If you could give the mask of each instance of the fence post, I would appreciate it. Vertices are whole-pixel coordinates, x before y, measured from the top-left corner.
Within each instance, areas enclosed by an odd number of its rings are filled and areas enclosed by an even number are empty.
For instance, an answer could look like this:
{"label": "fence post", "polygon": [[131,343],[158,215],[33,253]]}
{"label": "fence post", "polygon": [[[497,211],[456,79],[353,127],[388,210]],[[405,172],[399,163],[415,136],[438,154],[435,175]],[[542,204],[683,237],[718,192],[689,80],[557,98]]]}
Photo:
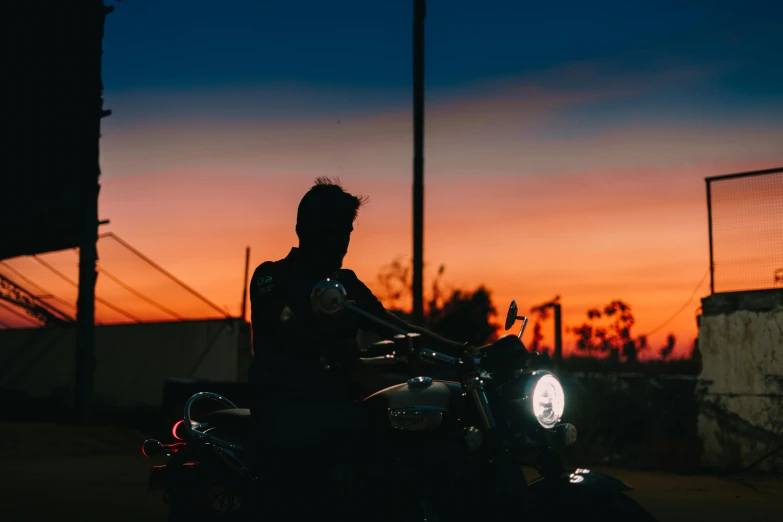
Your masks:
{"label": "fence post", "polygon": [[555,369],[559,371],[561,369],[562,361],[562,331],[561,308],[561,304],[557,303],[554,306],[555,337],[555,350],[554,357]]}
{"label": "fence post", "polygon": [[714,288],[714,269],[713,246],[713,233],[712,220],[711,197],[711,183],[710,179],[706,179],[706,192],[708,216],[709,244],[710,291],[711,295],[715,293]]}

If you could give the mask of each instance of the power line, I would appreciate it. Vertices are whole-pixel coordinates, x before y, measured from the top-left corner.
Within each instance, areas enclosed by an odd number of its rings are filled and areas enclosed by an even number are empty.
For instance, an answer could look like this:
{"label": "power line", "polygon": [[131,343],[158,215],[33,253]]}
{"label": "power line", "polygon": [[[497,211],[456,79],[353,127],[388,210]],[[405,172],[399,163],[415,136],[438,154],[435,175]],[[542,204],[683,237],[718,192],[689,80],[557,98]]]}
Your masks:
{"label": "power line", "polygon": [[[184,318],[180,315],[141,293],[136,290],[100,266],[96,264],[96,270],[107,277],[126,290],[151,305],[156,307],[166,313],[180,320],[184,320]],[[72,249],[72,251],[78,255],[78,249]]]}
{"label": "power line", "polygon": [[[109,272],[107,270],[96,264],[96,270],[132,294],[164,312],[179,320],[184,320],[185,318],[138,291]],[[78,249],[72,249],[72,251],[78,255]]]}
{"label": "power line", "polygon": [[704,283],[707,277],[711,273],[708,268],[701,280],[693,291],[687,302],[675,313],[669,318],[644,336],[647,337],[655,333],[668,324],[687,308],[690,304],[693,299],[698,291]]}
{"label": "power line", "polygon": [[8,295],[0,295],[1,298],[13,304],[39,319],[47,326],[59,323],[67,323],[72,322],[72,319],[62,312],[54,307],[43,302],[37,297],[4,275],[0,274],[0,290],[8,291]]}
{"label": "power line", "polygon": [[105,237],[109,236],[140,258],[159,271],[168,277],[180,286],[215,310],[221,313],[225,318],[230,318],[230,314],[229,314],[195,290],[184,283],[150,259],[113,233],[109,232],[100,237]]}
{"label": "power line", "polygon": [[[41,326],[28,316],[20,312],[1,302],[0,303],[0,307],[13,314],[32,323],[32,324],[36,326]],[[2,299],[2,296],[0,296],[0,299]]]}
{"label": "power line", "polygon": [[[117,312],[138,323],[142,322],[140,319],[110,303],[96,295],[95,300]],[[31,257],[70,284],[78,289],[78,284],[38,257],[39,256],[34,255]]]}
{"label": "power line", "polygon": [[[4,261],[0,261],[0,264],[9,270],[22,280],[45,295],[64,305],[76,310],[76,306],[68,301],[57,296],[33,282],[12,266]],[[56,310],[56,308],[52,307]]]}
{"label": "power line", "polygon": [[98,272],[104,275],[117,284],[137,297],[165,312],[179,320],[184,320],[184,318],[175,312],[174,312],[150,298],[142,294],[131,287],[114,276],[106,270],[99,266],[96,267]]}

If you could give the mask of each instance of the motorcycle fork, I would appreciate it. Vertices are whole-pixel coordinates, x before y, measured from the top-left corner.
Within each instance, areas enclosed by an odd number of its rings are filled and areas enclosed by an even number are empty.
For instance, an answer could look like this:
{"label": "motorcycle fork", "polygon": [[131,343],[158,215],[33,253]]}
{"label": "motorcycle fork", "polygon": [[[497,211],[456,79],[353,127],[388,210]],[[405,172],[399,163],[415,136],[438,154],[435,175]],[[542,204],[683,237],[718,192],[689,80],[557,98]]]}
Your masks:
{"label": "motorcycle fork", "polygon": [[526,489],[527,481],[522,467],[517,460],[508,455],[507,453],[493,460],[492,465],[492,482],[494,482],[493,490],[501,495],[518,496],[520,491]]}
{"label": "motorcycle fork", "polygon": [[560,476],[566,471],[559,454],[551,449],[547,448],[542,450],[536,455],[535,462],[535,466],[542,477],[551,478],[555,478]]}

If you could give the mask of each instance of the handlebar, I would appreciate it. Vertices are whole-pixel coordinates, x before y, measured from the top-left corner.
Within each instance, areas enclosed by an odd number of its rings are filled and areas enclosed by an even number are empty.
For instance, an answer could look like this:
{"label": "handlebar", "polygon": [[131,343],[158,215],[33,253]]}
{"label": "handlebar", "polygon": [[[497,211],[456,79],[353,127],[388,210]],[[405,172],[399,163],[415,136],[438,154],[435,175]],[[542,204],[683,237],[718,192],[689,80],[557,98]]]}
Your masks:
{"label": "handlebar", "polygon": [[418,354],[421,359],[428,362],[444,364],[449,365],[458,365],[461,361],[459,358],[453,357],[427,348],[419,350]]}
{"label": "handlebar", "polygon": [[[369,364],[390,364],[404,358],[405,352],[399,354],[399,344],[392,341],[380,341],[371,345],[366,352],[371,357],[364,357],[360,359],[362,363]],[[432,363],[450,366],[457,366],[463,363],[463,359],[459,357],[455,357],[427,348],[421,348],[413,351],[421,360]],[[478,367],[481,362],[481,358],[473,358],[474,362]],[[406,334],[407,335],[398,337],[408,337],[415,334]]]}
{"label": "handlebar", "polygon": [[388,340],[383,340],[371,344],[364,350],[362,352],[363,359],[369,359],[381,357],[386,357],[395,353],[395,345],[394,341]]}
{"label": "handlebar", "polygon": [[[327,280],[323,286],[314,290],[312,303],[315,310],[323,309],[325,313],[332,314],[342,306],[379,324],[399,333],[393,342],[375,343],[370,353],[374,353],[379,349],[387,351],[380,357],[374,357],[363,361],[384,364],[389,360],[393,361],[402,355],[406,359],[407,354],[413,355],[424,361],[469,370],[466,372],[460,371],[462,383],[465,389],[472,397],[481,415],[483,426],[488,430],[493,430],[496,426],[484,389],[484,382],[481,370],[482,358],[475,358],[466,352],[459,358],[444,354],[431,349],[418,347],[416,341],[420,335],[416,333],[409,333],[377,317],[342,299],[345,294],[345,289],[339,283],[335,284]],[[336,294],[325,307],[323,299],[327,290]]]}
{"label": "handlebar", "polygon": [[390,355],[385,356],[371,357],[363,357],[358,359],[362,364],[373,365],[384,365],[399,364],[400,362],[396,356]]}
{"label": "handlebar", "polygon": [[[493,430],[496,426],[484,389],[484,379],[486,375],[481,370],[482,358],[475,358],[465,351],[460,358],[447,355],[430,349],[417,347],[415,342],[420,334],[407,332],[402,329],[368,313],[344,299],[346,293],[344,287],[338,282],[327,279],[317,285],[311,296],[311,305],[315,311],[321,311],[329,316],[344,308],[348,309],[392,331],[398,332],[394,342],[376,343],[372,346],[377,349],[384,346],[388,351],[380,357],[374,357],[364,361],[384,364],[389,360],[393,361],[399,357],[398,353],[404,356],[408,354],[414,355],[425,361],[469,370],[465,372],[460,371],[463,387],[469,392],[481,414],[484,427],[488,430]],[[516,343],[522,342],[517,338]]]}

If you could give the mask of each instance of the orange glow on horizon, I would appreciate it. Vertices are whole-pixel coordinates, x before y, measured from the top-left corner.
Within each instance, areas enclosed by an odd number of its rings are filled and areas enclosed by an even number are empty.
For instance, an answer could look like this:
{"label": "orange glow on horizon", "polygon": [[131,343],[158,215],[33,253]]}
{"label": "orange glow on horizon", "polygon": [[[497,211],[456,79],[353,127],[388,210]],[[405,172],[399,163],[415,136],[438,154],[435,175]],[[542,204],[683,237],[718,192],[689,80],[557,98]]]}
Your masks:
{"label": "orange glow on horizon", "polygon": [[[593,132],[569,110],[679,85],[704,71],[676,71],[580,93],[548,91],[545,85],[510,82],[472,91],[427,106],[424,256],[427,276],[445,263],[444,284],[469,290],[485,284],[501,317],[513,298],[523,312],[560,294],[565,327],[585,322],[587,310],[620,298],[631,306],[637,321],[634,334],[647,334],[668,319],[697,291],[686,309],[648,339],[653,352],[663,346],[670,331],[678,338],[674,357],[689,355],[697,330],[695,317],[700,299],[708,293],[708,280],[699,286],[709,262],[704,176],[783,166],[783,126],[739,120],[730,127],[680,119],[676,114],[658,115],[646,122],[607,118],[602,132]],[[156,109],[177,101],[178,94],[156,98],[153,94],[134,105],[118,94],[110,102],[115,112],[102,129],[100,218],[111,220],[112,231],[214,303],[215,310],[108,239],[99,241],[99,266],[155,303],[140,300],[106,274],[98,274],[98,319],[104,323],[221,316],[240,314],[246,245],[251,247],[250,274],[260,262],[282,258],[297,241],[294,226],[298,202],[317,176],[339,177],[348,191],[371,197],[360,213],[346,262],[372,290],[379,292],[378,271],[399,256],[408,263],[412,249],[411,182],[411,115],[408,108],[326,118],[301,114],[288,120],[262,121],[158,117]],[[65,312],[73,313],[77,289],[29,257],[7,261],[43,289],[35,293],[57,295]],[[39,256],[76,281],[78,259],[73,250]],[[205,103],[239,103],[233,99],[205,94]],[[17,325],[25,322],[0,310],[0,322]],[[551,320],[544,325],[545,344],[552,344]],[[574,336],[564,333],[565,353],[573,349]],[[143,115],[121,108],[143,107]],[[532,320],[524,339],[532,335]]]}
{"label": "orange glow on horizon", "polygon": [[[634,198],[656,199],[655,183],[641,179],[636,182],[642,188],[608,209],[604,203],[618,196],[603,191],[615,186],[616,173],[591,173],[594,193],[588,198],[581,186],[547,187],[546,182],[507,181],[506,188],[469,179],[430,182],[426,222],[425,249],[429,267],[425,272],[425,285],[441,261],[446,265],[445,286],[473,290],[483,283],[491,292],[500,322],[511,299],[517,299],[521,312],[561,294],[564,328],[587,321],[586,310],[619,298],[631,305],[637,320],[633,333],[642,335],[666,320],[685,302],[703,276],[707,266],[706,215],[701,187],[704,175],[715,173],[715,167],[680,170],[680,183],[693,189],[666,200],[661,207]],[[298,197],[284,199],[258,190],[252,181],[241,184],[235,179],[214,189],[209,179],[191,181],[188,199],[174,199],[184,174],[175,172],[148,179],[140,188],[133,179],[107,179],[103,209],[111,208],[112,223],[127,231],[121,237],[233,316],[239,316],[245,245],[251,244],[251,272],[261,261],[282,258],[296,242],[293,225]],[[408,180],[347,183],[347,189],[370,196],[370,203],[362,209],[346,263],[376,292],[382,291],[375,277],[381,267],[410,249]],[[184,318],[213,317],[221,315],[108,239],[99,241],[100,266],[159,305]],[[134,296],[105,276],[98,274],[98,296],[129,315],[97,303],[98,317],[105,322],[134,322],[128,315],[145,320],[175,320],[174,316]],[[674,357],[688,356],[697,333],[695,315],[700,299],[708,292],[708,281],[703,281],[688,308],[650,338],[649,355],[655,355],[671,331],[678,339]],[[70,302],[76,302],[76,289],[28,257],[7,261],[40,286]],[[263,215],[277,214],[275,221],[249,217],[244,224],[219,211],[254,206],[255,197],[268,205]],[[75,281],[78,257],[73,250],[39,256]],[[571,204],[573,211],[550,216],[541,211],[554,196]],[[505,204],[509,194],[526,185],[538,191],[516,206]],[[150,212],[137,215],[138,202],[116,200],[118,194],[125,198],[135,190],[147,203]],[[543,324],[544,344],[552,345],[552,319]],[[574,335],[565,331],[564,353],[574,351]],[[524,339],[529,342],[534,321],[533,316]],[[193,212],[194,200],[201,208]],[[740,166],[719,167],[726,171]]]}

